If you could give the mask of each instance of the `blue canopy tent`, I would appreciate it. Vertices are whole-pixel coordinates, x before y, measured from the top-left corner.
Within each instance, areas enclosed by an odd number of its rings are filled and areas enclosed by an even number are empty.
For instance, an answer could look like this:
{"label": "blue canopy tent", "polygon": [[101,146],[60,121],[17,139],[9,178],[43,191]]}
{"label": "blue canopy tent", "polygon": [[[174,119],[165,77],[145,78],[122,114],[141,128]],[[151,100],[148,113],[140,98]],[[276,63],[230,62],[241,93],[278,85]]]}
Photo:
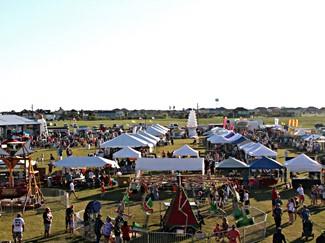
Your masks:
{"label": "blue canopy tent", "polygon": [[[253,170],[271,170],[280,169],[284,168],[280,163],[270,158],[266,157],[261,157],[263,158],[252,161],[250,165],[249,164],[250,171]],[[253,184],[255,185],[256,183],[261,186],[268,186],[275,185],[278,181],[278,177],[277,179],[274,177],[262,177],[260,178],[256,176],[258,175],[254,175]],[[277,178],[279,175],[278,173],[278,175]]]}
{"label": "blue canopy tent", "polygon": [[283,167],[280,163],[275,160],[272,159],[267,157],[263,157],[260,159],[258,159],[251,162],[249,166],[251,170],[252,169],[282,169]]}

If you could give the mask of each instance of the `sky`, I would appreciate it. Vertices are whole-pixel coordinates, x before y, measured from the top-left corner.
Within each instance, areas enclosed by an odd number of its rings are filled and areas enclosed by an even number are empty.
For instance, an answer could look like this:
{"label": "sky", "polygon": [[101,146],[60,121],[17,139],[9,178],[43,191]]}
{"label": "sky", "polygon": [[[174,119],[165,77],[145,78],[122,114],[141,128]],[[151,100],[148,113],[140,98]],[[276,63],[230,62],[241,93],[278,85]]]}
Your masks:
{"label": "sky", "polygon": [[236,107],[283,106],[290,107],[325,106],[324,92],[325,84],[325,1],[278,0],[268,1],[260,0],[232,1],[216,0],[120,0],[116,1],[76,0],[37,1],[27,0],[0,0],[0,111],[30,109],[32,104],[35,109],[103,109],[125,108],[130,109],[167,109],[172,105],[177,109],[198,107]]}

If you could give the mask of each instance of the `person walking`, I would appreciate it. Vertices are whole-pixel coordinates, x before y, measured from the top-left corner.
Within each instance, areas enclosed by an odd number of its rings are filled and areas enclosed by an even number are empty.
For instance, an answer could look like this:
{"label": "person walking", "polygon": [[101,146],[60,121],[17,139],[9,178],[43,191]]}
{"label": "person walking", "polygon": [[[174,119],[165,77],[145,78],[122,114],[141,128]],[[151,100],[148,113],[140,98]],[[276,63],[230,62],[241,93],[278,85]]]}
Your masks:
{"label": "person walking", "polygon": [[23,238],[23,233],[25,229],[25,224],[24,219],[23,219],[21,214],[19,212],[16,217],[13,221],[12,225],[12,229],[13,239],[15,243],[21,243]]}
{"label": "person walking", "polygon": [[287,210],[289,218],[289,224],[293,224],[294,220],[294,214],[296,209],[295,206],[295,202],[293,198],[292,198],[290,199],[289,200],[287,206]]}
{"label": "person walking", "polygon": [[66,220],[66,232],[73,233],[74,229],[74,218],[75,214],[74,211],[74,207],[72,204],[70,207],[66,209],[65,222]]}
{"label": "person walking", "polygon": [[75,188],[74,183],[73,181],[70,181],[69,186],[69,199],[72,193],[77,200],[78,200],[78,198],[75,192]]}
{"label": "person walking", "polygon": [[277,204],[276,205],[276,206],[273,211],[273,215],[276,227],[277,228],[279,228],[281,226],[282,210],[279,203]]}
{"label": "person walking", "polygon": [[286,240],[284,234],[280,231],[282,230],[281,227],[279,227],[275,230],[277,231],[273,234],[273,243],[286,243]]}
{"label": "person walking", "polygon": [[103,219],[102,221],[102,216],[103,215],[99,214],[98,215],[96,218],[94,226],[94,230],[96,237],[96,243],[99,243],[100,241],[101,236],[102,228],[104,224]]}
{"label": "person walking", "polygon": [[114,227],[111,221],[111,219],[112,218],[108,217],[107,216],[106,221],[102,228],[102,234],[104,237],[104,241],[105,243],[109,243],[111,235],[112,230],[113,232]]}
{"label": "person walking", "polygon": [[304,204],[305,196],[304,197],[305,193],[304,195],[304,190],[302,186],[302,185],[301,183],[297,189],[297,192],[299,196],[299,203],[300,205]]}
{"label": "person walking", "polygon": [[51,212],[50,208],[47,207],[44,212],[43,215],[44,231],[44,238],[48,238],[50,236],[50,232],[53,218],[53,216]]}

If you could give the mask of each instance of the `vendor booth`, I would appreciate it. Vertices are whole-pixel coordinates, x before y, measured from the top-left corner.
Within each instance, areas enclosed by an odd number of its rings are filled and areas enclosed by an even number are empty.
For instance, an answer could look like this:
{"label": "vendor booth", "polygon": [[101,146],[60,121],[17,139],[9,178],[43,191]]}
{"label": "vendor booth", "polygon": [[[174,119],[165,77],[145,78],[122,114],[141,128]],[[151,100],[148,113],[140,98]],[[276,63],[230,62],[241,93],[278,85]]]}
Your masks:
{"label": "vendor booth", "polygon": [[178,149],[173,152],[173,157],[199,157],[199,152],[195,150],[188,145],[186,145],[182,146],[182,147]]}

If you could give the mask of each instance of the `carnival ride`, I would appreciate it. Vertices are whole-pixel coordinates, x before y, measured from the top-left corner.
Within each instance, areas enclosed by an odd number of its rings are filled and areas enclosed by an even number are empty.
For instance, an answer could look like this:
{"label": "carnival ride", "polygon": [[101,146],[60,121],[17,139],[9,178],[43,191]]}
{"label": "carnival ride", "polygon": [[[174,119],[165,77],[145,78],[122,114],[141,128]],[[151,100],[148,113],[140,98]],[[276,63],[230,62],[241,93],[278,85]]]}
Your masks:
{"label": "carnival ride", "polygon": [[8,204],[9,199],[9,205],[24,209],[23,213],[26,209],[39,207],[44,202],[44,198],[40,188],[40,184],[38,180],[38,171],[34,169],[31,155],[33,152],[30,148],[30,141],[24,142],[13,140],[7,140],[1,144],[0,152],[1,166],[0,194],[1,206]]}

